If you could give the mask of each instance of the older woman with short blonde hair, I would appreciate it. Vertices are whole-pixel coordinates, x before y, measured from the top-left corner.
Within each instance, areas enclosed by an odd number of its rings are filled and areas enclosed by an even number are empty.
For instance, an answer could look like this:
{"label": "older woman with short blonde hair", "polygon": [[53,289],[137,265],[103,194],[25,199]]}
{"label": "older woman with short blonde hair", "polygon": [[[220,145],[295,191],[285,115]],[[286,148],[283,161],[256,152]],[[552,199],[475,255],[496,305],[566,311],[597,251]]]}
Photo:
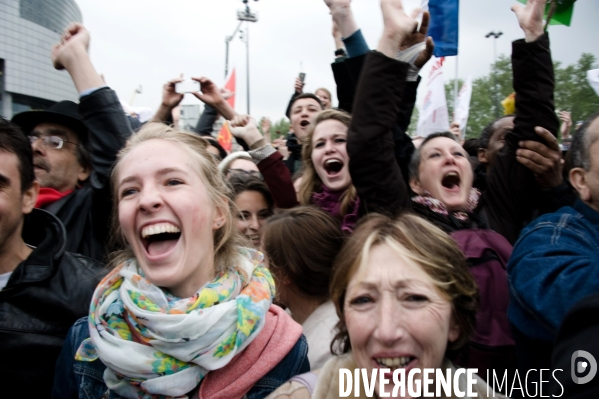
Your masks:
{"label": "older woman with short blonde hair", "polygon": [[[364,369],[369,377],[375,371],[387,373],[388,384],[382,386],[377,382],[374,387],[376,398],[392,391],[394,384],[391,375],[395,370],[403,370],[406,377],[412,369],[439,369],[446,379],[449,369],[452,377],[457,369],[447,357],[456,353],[466,346],[475,326],[478,296],[478,290],[461,251],[447,234],[419,216],[405,213],[396,220],[380,215],[372,215],[361,222],[342,248],[334,266],[334,272],[331,284],[331,296],[339,317],[338,332],[331,346],[338,356],[330,359],[320,371],[295,377],[272,394],[268,398],[313,398],[324,399],[337,398],[340,391],[340,370]],[[504,397],[496,393],[475,375],[473,389],[479,397]],[[412,389],[425,388],[421,373],[416,373]],[[460,389],[466,386],[466,376],[456,379]],[[435,393],[436,387],[432,384],[426,388]],[[365,392],[361,382],[360,394]]]}

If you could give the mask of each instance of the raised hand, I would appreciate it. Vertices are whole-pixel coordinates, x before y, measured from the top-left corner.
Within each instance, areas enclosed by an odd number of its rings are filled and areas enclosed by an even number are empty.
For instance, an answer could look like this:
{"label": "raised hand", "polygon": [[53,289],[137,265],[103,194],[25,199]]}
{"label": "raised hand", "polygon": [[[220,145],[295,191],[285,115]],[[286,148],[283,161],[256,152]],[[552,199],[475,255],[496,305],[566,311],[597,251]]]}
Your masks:
{"label": "raised hand", "polygon": [[184,97],[184,93],[176,93],[176,84],[180,83],[184,80],[182,73],[179,78],[175,78],[170,80],[164,84],[163,88],[162,105],[171,109],[177,106],[181,102]]}
{"label": "raised hand", "polygon": [[300,79],[296,77],[295,80],[294,88],[295,92],[297,95],[302,94],[303,90],[304,84]]}
{"label": "raised hand", "polygon": [[[414,65],[418,68],[422,68],[432,56],[434,51],[434,43],[432,37],[427,37],[428,29],[430,25],[430,13],[426,10],[423,14],[422,21],[419,29],[412,32],[412,33],[405,37],[404,41],[400,45],[400,50],[405,50],[419,43],[425,42],[425,48],[420,53],[414,62]],[[415,21],[421,10],[417,9],[413,11],[411,18]]]}
{"label": "raised hand", "polygon": [[234,137],[239,138],[244,140],[250,148],[257,142],[263,138],[262,134],[260,132],[257,127],[256,121],[248,115],[236,115],[229,123],[231,133]]}
{"label": "raised hand", "polygon": [[454,134],[457,138],[461,138],[461,132],[460,125],[459,123],[454,121],[451,124],[449,131]]}
{"label": "raised hand", "polygon": [[193,77],[191,79],[200,83],[200,92],[191,92],[194,96],[204,103],[214,108],[227,120],[232,120],[237,114],[227,102],[221,93],[221,89],[209,79],[206,77]]}
{"label": "raised hand", "polygon": [[90,34],[84,26],[78,23],[71,23],[63,33],[59,43],[53,46],[51,54],[51,59],[54,67],[59,70],[66,69],[70,75],[78,92],[83,92],[89,89],[101,87],[105,85],[104,81],[95,69],[89,57],[88,51],[90,40]]}
{"label": "raised hand", "polygon": [[525,42],[534,42],[544,33],[543,22],[544,11],[546,4],[546,0],[528,0],[526,5],[524,7],[517,3],[510,8],[516,14],[519,24],[525,35]]}
{"label": "raised hand", "polygon": [[204,103],[216,108],[218,104],[225,101],[220,91],[219,87],[206,77],[192,77],[191,79],[200,83],[200,92],[191,92],[194,96]]}
{"label": "raised hand", "polygon": [[332,15],[333,12],[344,11],[351,7],[351,0],[324,0],[325,3],[330,10]]}
{"label": "raised hand", "polygon": [[562,171],[562,163],[561,151],[557,139],[547,130],[541,127],[536,127],[535,131],[543,140],[546,144],[536,141],[523,141],[519,143],[520,147],[516,153],[516,160],[532,171],[538,184],[544,188],[551,188],[559,186],[563,182]]}
{"label": "raised hand", "polygon": [[570,134],[570,130],[572,125],[571,115],[570,112],[566,111],[560,111],[559,114],[560,120],[561,118],[562,124],[560,130],[562,139],[567,138],[569,138]]}
{"label": "raised hand", "polygon": [[358,30],[358,26],[354,18],[351,8],[351,0],[323,0],[329,9],[333,20],[336,24],[342,37],[346,38],[350,36]]}
{"label": "raised hand", "polygon": [[[383,16],[384,27],[382,36],[379,42],[377,50],[392,58],[396,56],[397,52],[407,39],[416,31],[417,23],[416,19],[410,18],[405,12],[401,0],[381,0],[381,8]],[[421,11],[417,9],[417,14]]]}
{"label": "raised hand", "polygon": [[51,57],[53,65],[56,69],[61,70],[69,67],[82,53],[86,54],[89,47],[90,39],[90,35],[86,28],[82,24],[76,23],[71,23],[61,36],[60,43],[54,45],[52,49]]}

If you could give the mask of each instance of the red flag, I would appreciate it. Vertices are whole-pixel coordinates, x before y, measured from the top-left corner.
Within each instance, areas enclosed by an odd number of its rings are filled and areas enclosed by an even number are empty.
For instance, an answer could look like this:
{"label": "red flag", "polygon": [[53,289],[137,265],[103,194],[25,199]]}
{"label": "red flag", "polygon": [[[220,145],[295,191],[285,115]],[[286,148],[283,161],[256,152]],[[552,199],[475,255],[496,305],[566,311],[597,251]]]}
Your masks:
{"label": "red flag", "polygon": [[217,141],[227,152],[231,151],[232,147],[232,140],[233,138],[231,132],[230,133],[228,122],[226,121],[223,125],[217,137]]}
{"label": "red flag", "polygon": [[[224,88],[227,89],[233,93],[235,93],[236,85],[236,73],[234,68],[226,81]],[[235,94],[232,95],[227,101],[231,106],[233,109],[235,106]]]}
{"label": "red flag", "polygon": [[[217,137],[217,140],[222,147],[228,152],[232,150],[232,142],[233,138],[231,133],[227,122],[225,122],[222,127]],[[224,87],[233,93],[235,93],[236,79],[236,74],[234,68],[231,73],[227,79]],[[235,94],[233,94],[227,101],[232,108],[234,108],[235,102]]]}

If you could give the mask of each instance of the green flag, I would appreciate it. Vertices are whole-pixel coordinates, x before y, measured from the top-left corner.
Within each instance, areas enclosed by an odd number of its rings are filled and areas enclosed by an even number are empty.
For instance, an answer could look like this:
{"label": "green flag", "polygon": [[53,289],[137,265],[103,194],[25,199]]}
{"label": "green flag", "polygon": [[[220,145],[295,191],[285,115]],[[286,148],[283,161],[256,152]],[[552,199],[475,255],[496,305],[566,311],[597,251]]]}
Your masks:
{"label": "green flag", "polygon": [[[545,16],[546,18],[548,14],[553,2],[557,2],[557,5],[553,14],[549,22],[550,25],[561,25],[570,26],[573,12],[574,4],[575,0],[554,0],[546,5]],[[517,0],[520,2],[526,4],[528,0]]]}

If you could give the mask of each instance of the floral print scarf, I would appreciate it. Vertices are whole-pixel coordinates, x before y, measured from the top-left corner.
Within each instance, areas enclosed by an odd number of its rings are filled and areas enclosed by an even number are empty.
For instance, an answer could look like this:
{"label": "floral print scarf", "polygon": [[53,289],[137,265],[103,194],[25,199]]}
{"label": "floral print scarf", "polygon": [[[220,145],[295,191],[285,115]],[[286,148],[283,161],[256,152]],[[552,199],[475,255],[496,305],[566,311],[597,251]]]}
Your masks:
{"label": "floral print scarf", "polygon": [[[432,211],[439,214],[447,216],[450,213],[444,203],[437,199],[433,198],[429,192],[424,191],[423,194],[412,197],[412,201],[428,208]],[[451,215],[457,219],[463,221],[469,220],[469,214],[477,207],[481,192],[475,188],[471,188],[465,211],[451,212]]]}
{"label": "floral print scarf", "polygon": [[262,263],[263,257],[260,252],[247,248],[240,248],[238,265],[225,272],[221,272],[210,282],[201,288],[190,298],[178,298],[147,281],[134,259],[128,261],[117,267],[102,280],[95,291],[90,308],[89,323],[90,337],[83,342],[76,355],[76,360],[93,361],[99,358],[107,367],[103,378],[109,388],[125,398],[172,398],[183,397],[198,386],[200,382],[209,371],[221,368],[227,364],[256,338],[264,326],[265,318],[275,293],[275,286],[271,275]]}

